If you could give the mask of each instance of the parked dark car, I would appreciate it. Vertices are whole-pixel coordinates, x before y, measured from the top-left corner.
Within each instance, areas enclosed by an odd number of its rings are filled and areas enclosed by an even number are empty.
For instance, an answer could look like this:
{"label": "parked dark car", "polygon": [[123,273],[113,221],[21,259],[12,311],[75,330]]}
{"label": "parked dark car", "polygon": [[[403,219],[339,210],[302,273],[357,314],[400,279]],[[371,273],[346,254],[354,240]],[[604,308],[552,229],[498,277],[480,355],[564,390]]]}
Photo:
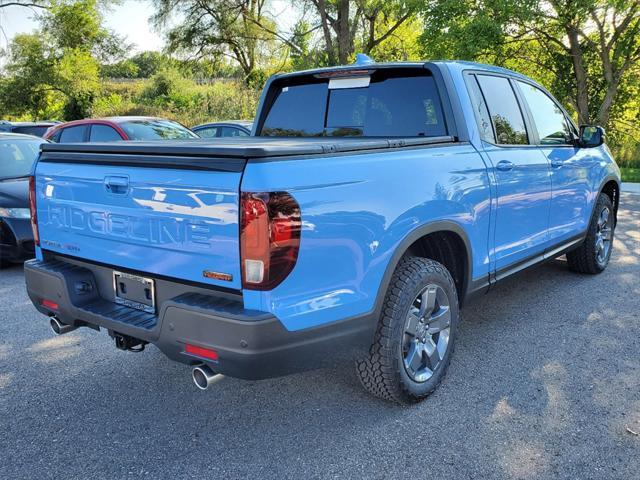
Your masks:
{"label": "parked dark car", "polygon": [[36,136],[39,137],[44,137],[49,129],[61,123],[56,121],[23,122],[16,122],[0,121],[0,132],[16,133]]}
{"label": "parked dark car", "polygon": [[49,141],[57,143],[107,142],[129,140],[156,140],[169,139],[173,140],[195,138],[199,137],[186,127],[176,122],[161,118],[124,116],[98,119],[87,119],[74,121],[61,124],[50,130],[45,137]]}
{"label": "parked dark car", "polygon": [[7,133],[0,133],[0,268],[15,262],[21,262],[34,256],[34,243],[33,234],[30,222],[30,215],[28,195],[29,189],[29,176],[38,153],[40,145],[45,142],[40,138],[27,135]]}
{"label": "parked dark car", "polygon": [[233,120],[235,121],[217,122],[204,124],[193,127],[192,131],[196,133],[199,137],[206,138],[231,137],[235,137],[250,136],[253,124],[253,120]]}

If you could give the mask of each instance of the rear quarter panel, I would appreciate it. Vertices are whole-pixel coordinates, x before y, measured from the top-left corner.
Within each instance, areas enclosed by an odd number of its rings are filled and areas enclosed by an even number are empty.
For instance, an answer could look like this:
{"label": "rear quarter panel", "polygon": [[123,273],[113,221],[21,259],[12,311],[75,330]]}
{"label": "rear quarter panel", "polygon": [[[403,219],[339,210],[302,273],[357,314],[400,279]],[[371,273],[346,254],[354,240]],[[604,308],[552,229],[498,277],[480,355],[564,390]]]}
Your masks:
{"label": "rear quarter panel", "polygon": [[290,330],[304,329],[372,312],[381,292],[381,283],[390,260],[404,238],[422,226],[443,219],[454,222],[465,231],[472,249],[472,276],[474,280],[489,274],[488,243],[490,216],[489,182],[483,160],[471,144],[448,145],[380,152],[248,163],[242,182],[242,191],[289,191],[300,204],[303,223],[299,256],[295,269],[279,286],[268,292],[244,291],[245,307],[272,312]]}

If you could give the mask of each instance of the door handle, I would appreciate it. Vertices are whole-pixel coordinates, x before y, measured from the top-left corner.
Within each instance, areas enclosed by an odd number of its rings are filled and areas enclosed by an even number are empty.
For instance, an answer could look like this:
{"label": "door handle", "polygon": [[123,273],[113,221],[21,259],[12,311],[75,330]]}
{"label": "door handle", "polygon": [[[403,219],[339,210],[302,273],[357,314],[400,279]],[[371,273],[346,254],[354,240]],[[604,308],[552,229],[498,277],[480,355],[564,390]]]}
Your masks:
{"label": "door handle", "polygon": [[563,160],[557,159],[552,159],[551,162],[551,166],[554,168],[558,168],[563,166],[564,162]]}
{"label": "door handle", "polygon": [[124,176],[107,176],[104,180],[104,185],[107,192],[114,194],[124,194],[128,193],[129,187],[129,181],[128,177]]}
{"label": "door handle", "polygon": [[501,160],[496,166],[497,169],[501,171],[509,171],[513,169],[515,165],[511,162],[507,160]]}

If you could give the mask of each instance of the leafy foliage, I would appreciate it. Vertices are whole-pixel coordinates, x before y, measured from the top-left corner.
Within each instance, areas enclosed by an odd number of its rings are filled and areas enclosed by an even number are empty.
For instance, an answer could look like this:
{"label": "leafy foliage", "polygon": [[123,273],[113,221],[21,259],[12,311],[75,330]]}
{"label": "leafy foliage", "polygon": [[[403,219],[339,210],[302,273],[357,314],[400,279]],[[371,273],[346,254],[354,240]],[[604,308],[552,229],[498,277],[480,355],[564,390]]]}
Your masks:
{"label": "leafy foliage", "polygon": [[204,121],[228,118],[252,118],[260,90],[271,73],[353,62],[356,52],[368,53],[378,61],[417,60],[421,58],[473,60],[505,66],[531,76],[552,91],[582,123],[592,122],[606,125],[609,142],[622,166],[640,166],[640,138],[636,132],[640,117],[640,0],[290,0],[286,17],[295,21],[286,27],[274,0],[154,0],[155,12],[153,23],[167,35],[166,52],[143,52],[124,58],[131,46],[104,27],[105,6],[119,0],[17,0],[24,5],[36,2],[41,29],[33,35],[16,35],[5,54],[4,71],[0,79],[0,111],[11,118],[76,118],[92,115],[147,114],[169,117],[190,125]]}

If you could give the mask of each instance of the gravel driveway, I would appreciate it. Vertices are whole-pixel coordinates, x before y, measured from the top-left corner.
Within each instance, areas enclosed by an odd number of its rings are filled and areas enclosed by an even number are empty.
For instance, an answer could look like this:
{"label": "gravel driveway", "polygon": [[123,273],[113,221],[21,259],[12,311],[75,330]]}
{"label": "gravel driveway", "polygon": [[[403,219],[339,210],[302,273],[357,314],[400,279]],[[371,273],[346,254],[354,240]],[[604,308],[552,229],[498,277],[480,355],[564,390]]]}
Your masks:
{"label": "gravel driveway", "polygon": [[189,368],[169,361],[155,347],[137,355],[116,350],[107,334],[84,329],[54,338],[44,317],[35,311],[25,293],[21,267],[0,272],[0,478],[77,479],[128,478],[408,478],[503,478],[640,479],[640,438],[626,429],[640,433],[640,196],[623,195],[612,262],[605,274],[584,277],[568,271],[564,260],[557,260],[505,281],[484,298],[466,307],[456,352],[446,379],[433,396],[415,407],[398,407],[372,398],[361,389],[351,365],[272,380],[249,382],[226,378],[204,393],[192,384]]}

